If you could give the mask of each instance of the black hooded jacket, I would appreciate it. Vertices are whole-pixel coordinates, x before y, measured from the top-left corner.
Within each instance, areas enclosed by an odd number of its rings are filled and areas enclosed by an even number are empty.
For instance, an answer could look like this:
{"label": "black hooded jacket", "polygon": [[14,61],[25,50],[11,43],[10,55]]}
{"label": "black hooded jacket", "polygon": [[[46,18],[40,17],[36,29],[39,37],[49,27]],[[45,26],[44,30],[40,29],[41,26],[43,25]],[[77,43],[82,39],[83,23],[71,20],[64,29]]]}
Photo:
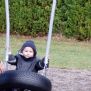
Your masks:
{"label": "black hooded jacket", "polygon": [[38,57],[32,58],[26,58],[23,56],[19,54],[15,56],[13,55],[9,55],[13,57],[10,58],[13,60],[8,60],[8,63],[12,65],[15,65],[16,66],[16,70],[24,71],[37,72],[39,71],[37,70],[42,70],[44,67],[44,60],[42,59],[43,60],[36,58]]}
{"label": "black hooded jacket", "polygon": [[[10,56],[9,54],[9,58],[8,63],[12,65],[15,65],[16,66],[16,70],[25,71],[38,72],[38,70],[42,70],[44,67],[44,57],[43,59],[39,59],[36,57],[37,51],[36,53],[36,48],[33,41],[26,41],[22,46],[20,50],[20,53],[16,55],[15,56],[11,54]],[[22,53],[22,52],[25,47],[31,47],[32,48],[34,52],[34,56],[30,58],[26,58],[20,54]]]}

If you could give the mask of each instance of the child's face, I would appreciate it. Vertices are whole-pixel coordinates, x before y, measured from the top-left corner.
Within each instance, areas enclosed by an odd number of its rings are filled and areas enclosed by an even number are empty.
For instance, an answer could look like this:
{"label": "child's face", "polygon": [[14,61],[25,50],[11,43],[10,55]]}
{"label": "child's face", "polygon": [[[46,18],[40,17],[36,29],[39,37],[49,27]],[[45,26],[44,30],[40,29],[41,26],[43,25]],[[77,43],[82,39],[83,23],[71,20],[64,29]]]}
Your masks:
{"label": "child's face", "polygon": [[34,56],[34,52],[32,48],[30,47],[25,47],[23,51],[22,52],[22,53],[25,58],[29,58]]}

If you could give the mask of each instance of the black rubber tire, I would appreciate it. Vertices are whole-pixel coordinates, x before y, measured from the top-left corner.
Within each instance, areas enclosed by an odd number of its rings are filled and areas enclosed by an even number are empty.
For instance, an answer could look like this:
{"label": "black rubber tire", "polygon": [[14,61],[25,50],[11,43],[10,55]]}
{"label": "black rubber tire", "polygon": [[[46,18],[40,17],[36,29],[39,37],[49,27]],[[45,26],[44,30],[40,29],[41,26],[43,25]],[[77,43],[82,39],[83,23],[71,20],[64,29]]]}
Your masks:
{"label": "black rubber tire", "polygon": [[44,76],[41,75],[37,73],[32,72],[28,72],[20,71],[12,70],[14,71],[7,71],[1,74],[0,75],[0,89],[14,88],[29,89],[32,91],[51,91],[52,86],[50,80]]}

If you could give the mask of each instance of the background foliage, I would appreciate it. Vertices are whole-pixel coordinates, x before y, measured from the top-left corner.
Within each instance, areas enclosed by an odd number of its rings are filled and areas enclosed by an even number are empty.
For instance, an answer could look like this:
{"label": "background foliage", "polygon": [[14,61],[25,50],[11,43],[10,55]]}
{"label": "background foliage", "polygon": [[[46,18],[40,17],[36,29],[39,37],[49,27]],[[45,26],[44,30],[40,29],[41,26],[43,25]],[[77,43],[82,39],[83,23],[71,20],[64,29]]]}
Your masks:
{"label": "background foliage", "polygon": [[[52,2],[52,0],[9,0],[10,10],[10,17],[11,29],[11,33],[18,34],[28,35],[37,36],[43,36],[47,34],[49,25],[50,14]],[[59,33],[63,35],[64,36],[69,37],[67,38],[73,37],[79,40],[90,40],[91,36],[91,0],[57,0],[57,5],[55,17],[53,32],[55,33]],[[4,0],[0,0],[0,32],[5,32],[5,9]]]}

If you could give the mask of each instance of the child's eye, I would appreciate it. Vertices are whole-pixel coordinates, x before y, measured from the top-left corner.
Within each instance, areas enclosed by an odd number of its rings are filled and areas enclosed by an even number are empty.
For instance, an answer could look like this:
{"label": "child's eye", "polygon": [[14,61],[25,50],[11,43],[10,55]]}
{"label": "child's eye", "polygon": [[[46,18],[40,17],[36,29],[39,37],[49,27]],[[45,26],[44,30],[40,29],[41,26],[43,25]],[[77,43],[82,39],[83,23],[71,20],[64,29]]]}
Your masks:
{"label": "child's eye", "polygon": [[33,51],[28,51],[31,52]]}
{"label": "child's eye", "polygon": [[27,52],[29,51],[24,51]]}

